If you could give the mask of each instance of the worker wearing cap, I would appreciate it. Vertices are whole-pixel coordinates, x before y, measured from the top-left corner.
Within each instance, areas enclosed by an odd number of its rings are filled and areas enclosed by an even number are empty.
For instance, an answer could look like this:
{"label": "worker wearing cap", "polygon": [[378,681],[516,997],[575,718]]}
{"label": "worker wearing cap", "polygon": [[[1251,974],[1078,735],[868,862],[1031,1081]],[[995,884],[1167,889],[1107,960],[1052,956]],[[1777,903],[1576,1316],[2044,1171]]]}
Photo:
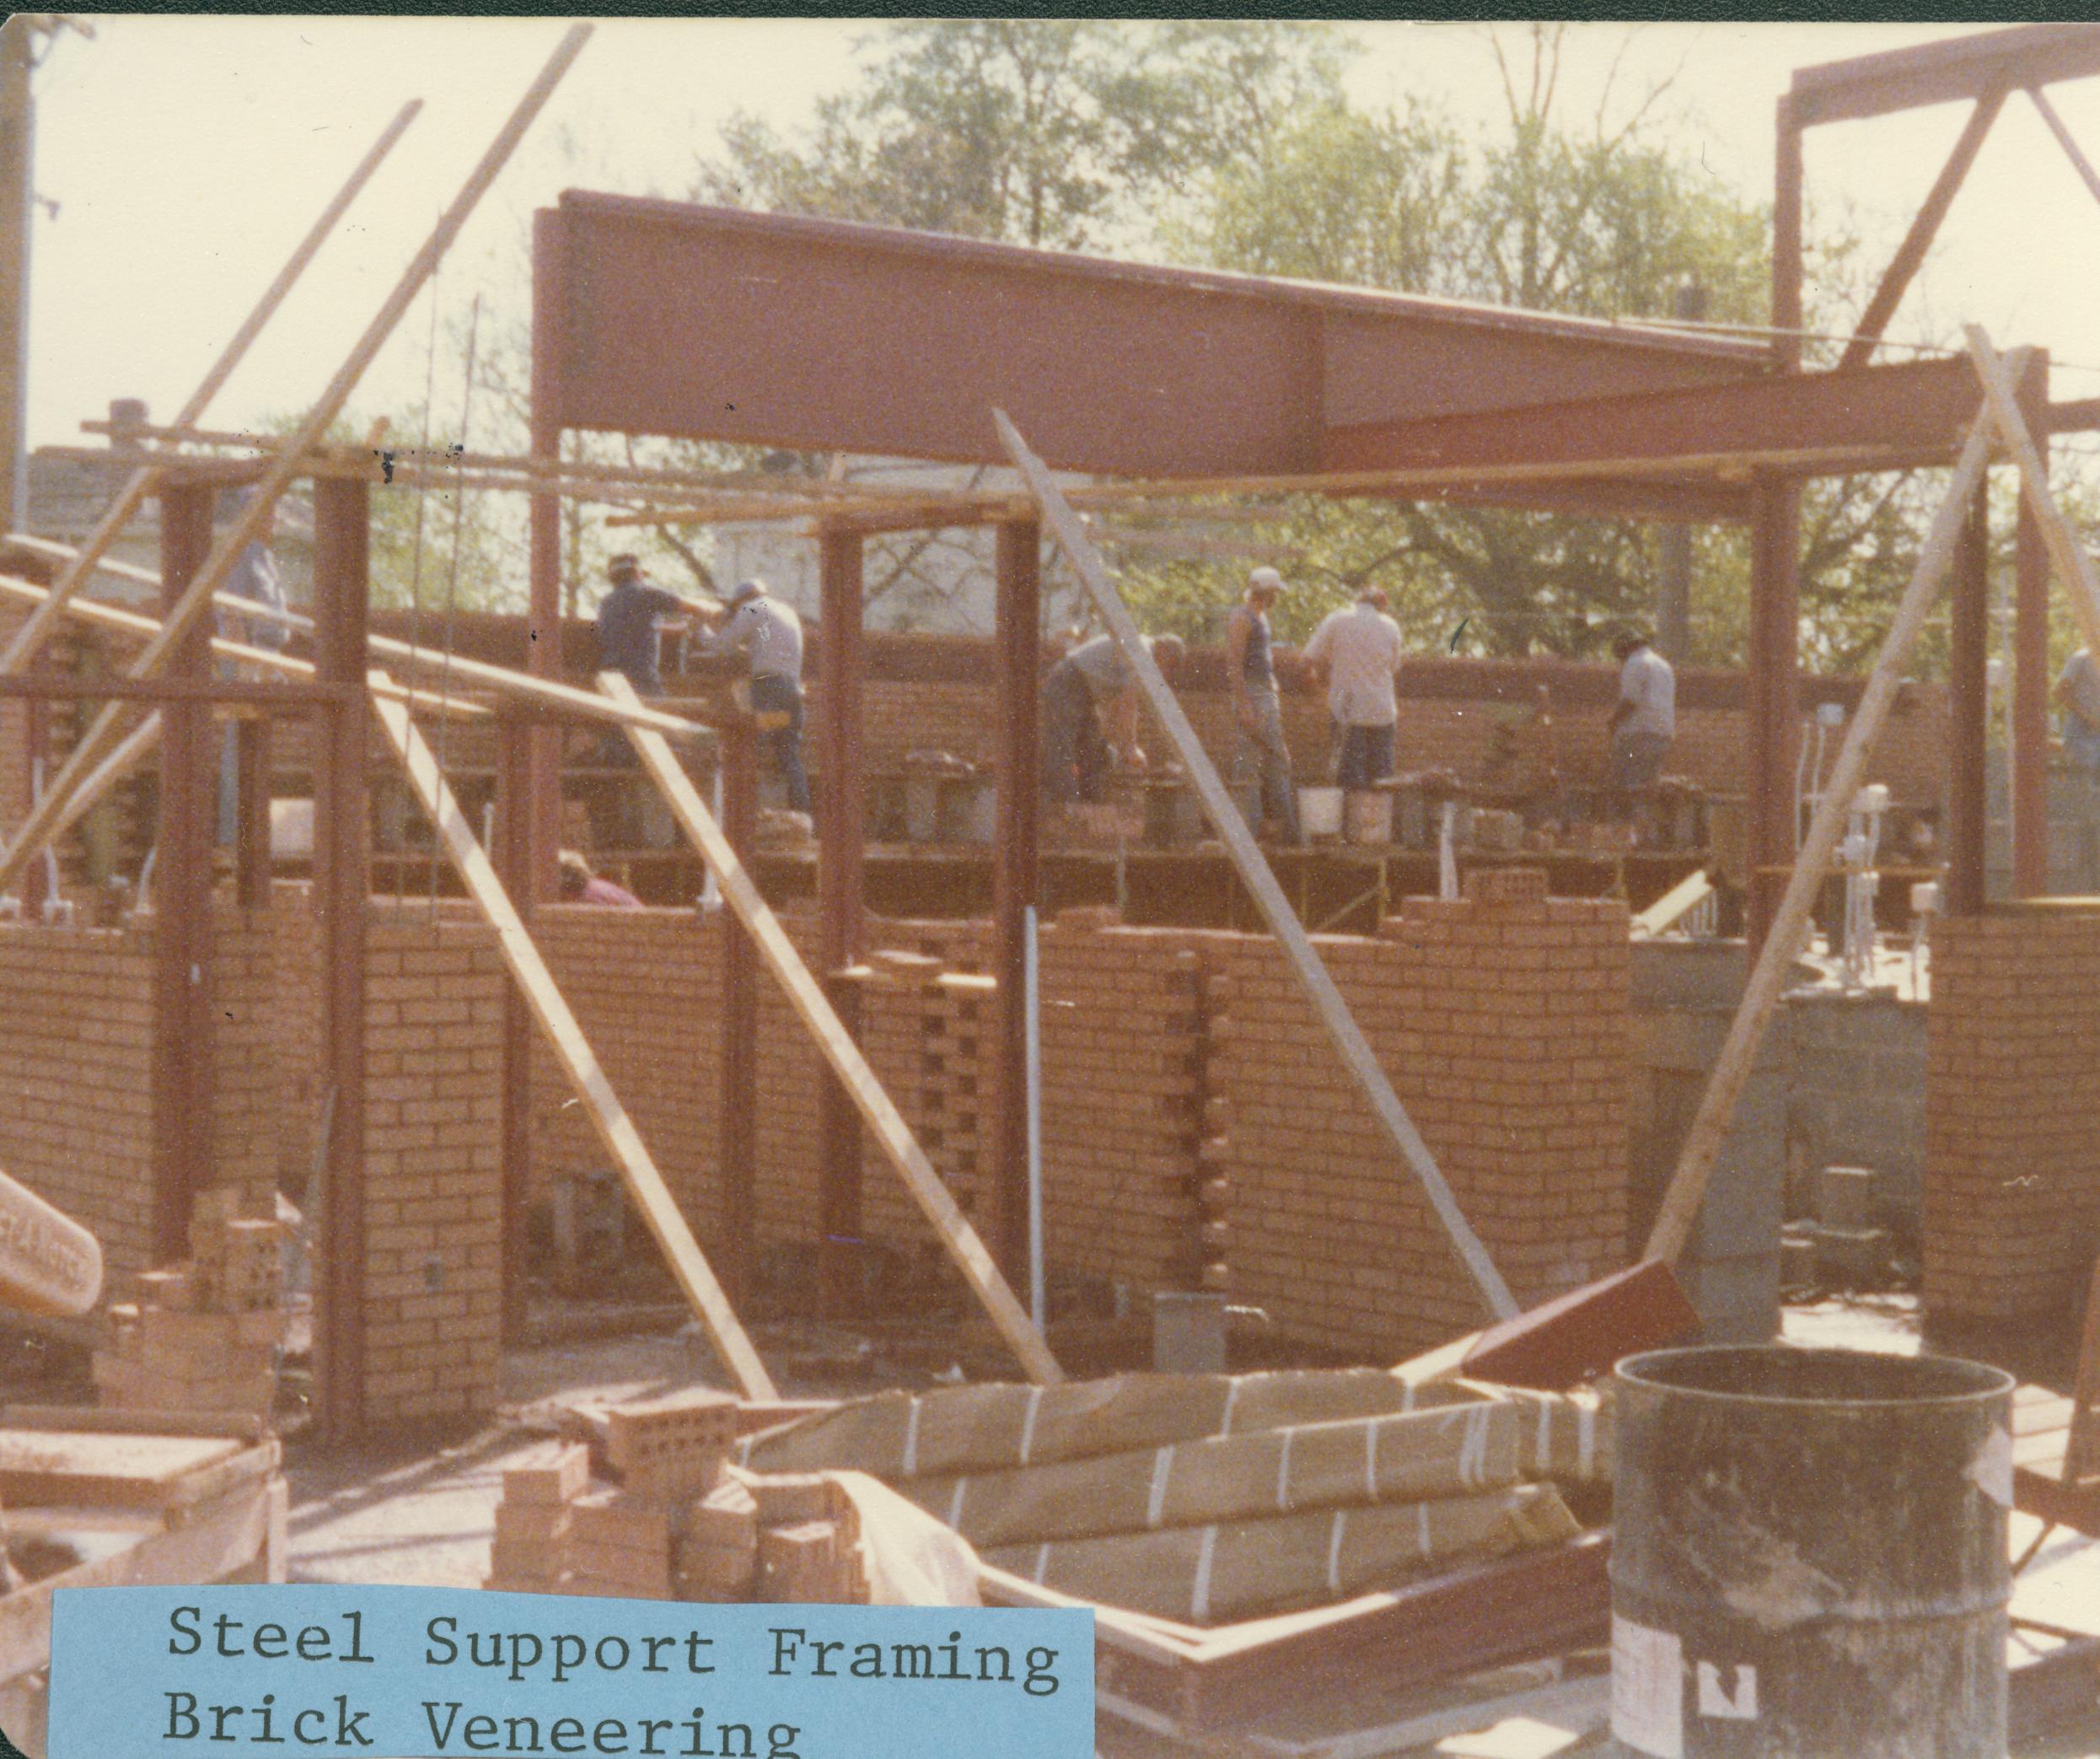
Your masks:
{"label": "worker wearing cap", "polygon": [[[1139,691],[1134,672],[1112,635],[1103,634],[1077,646],[1055,664],[1045,676],[1041,706],[1043,786],[1045,797],[1056,804],[1101,803],[1112,766],[1111,750],[1127,769],[1143,770],[1148,760],[1137,742]],[[1185,651],[1178,636],[1141,637],[1147,651],[1171,681]]]}
{"label": "worker wearing cap", "polygon": [[649,583],[636,556],[626,553],[611,558],[606,569],[610,588],[599,606],[597,625],[602,667],[624,675],[639,696],[660,697],[664,689],[658,666],[658,633],[659,621],[687,619],[702,614],[701,608]]}
{"label": "worker wearing cap", "polygon": [[1262,817],[1271,820],[1285,841],[1294,845],[1302,842],[1290,756],[1282,729],[1279,692],[1274,668],[1269,611],[1287,589],[1279,572],[1265,566],[1251,572],[1243,601],[1233,609],[1227,623],[1227,670],[1239,738],[1234,761],[1233,788],[1241,792],[1258,786]]}
{"label": "worker wearing cap", "polygon": [[1611,734],[1610,786],[1623,792],[1645,788],[1656,782],[1674,737],[1674,672],[1668,662],[1653,648],[1646,632],[1633,631],[1620,635],[1613,643],[1613,653],[1622,662],[1619,699],[1608,724]]}
{"label": "worker wearing cap", "polygon": [[2070,657],[2055,683],[2053,696],[2063,712],[2060,723],[2065,756],[2072,763],[2088,771],[2100,772],[2100,670],[2090,648],[2080,648]]}
{"label": "worker wearing cap", "polygon": [[1363,587],[1352,603],[1329,614],[1317,628],[1302,654],[1326,684],[1335,741],[1336,784],[1345,789],[1366,789],[1392,775],[1397,710],[1394,675],[1404,655],[1404,639],[1399,626],[1386,611],[1387,598],[1382,588]]}
{"label": "worker wearing cap", "polygon": [[806,814],[811,811],[810,791],[801,755],[804,710],[801,677],[803,643],[801,621],[792,608],[771,596],[764,581],[755,578],[741,582],[729,599],[726,612],[708,639],[706,651],[713,654],[743,653],[750,660],[750,707],[785,786],[791,810]]}

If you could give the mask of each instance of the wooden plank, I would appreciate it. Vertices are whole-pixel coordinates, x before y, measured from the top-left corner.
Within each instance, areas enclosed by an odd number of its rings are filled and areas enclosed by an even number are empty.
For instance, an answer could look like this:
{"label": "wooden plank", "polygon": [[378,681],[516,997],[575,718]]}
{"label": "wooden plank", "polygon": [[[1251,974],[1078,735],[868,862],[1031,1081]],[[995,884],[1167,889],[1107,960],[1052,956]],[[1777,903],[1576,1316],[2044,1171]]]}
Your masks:
{"label": "wooden plank", "polygon": [[[332,424],[363,376],[591,35],[588,24],[572,27],[490,145],[375,316],[281,453],[265,471],[243,512],[217,543],[129,671],[135,677],[153,677],[179,654],[249,543],[258,535],[282,492],[298,472],[299,455]],[[97,716],[0,857],[0,890],[13,884],[32,854],[40,852],[67,798],[117,745],[137,718],[122,705],[111,703]]]}
{"label": "wooden plank", "polygon": [[120,1434],[98,1431],[0,1431],[0,1505],[13,1507],[35,1503],[156,1505],[166,1500],[169,1486],[183,1475],[230,1460],[247,1450],[243,1442],[226,1438]]}
{"label": "wooden plank", "polygon": [[1725,1137],[1862,780],[1866,767],[1901,682],[1904,666],[1936,599],[1969,515],[1971,498],[1984,476],[1990,453],[1991,421],[1984,412],[1974,423],[1845,735],[1831,775],[1710,1079],[1646,1247],[1645,1256],[1674,1261],[1689,1240]]}
{"label": "wooden plank", "polygon": [[1653,904],[1632,916],[1631,925],[1635,933],[1651,937],[1662,933],[1714,893],[1715,887],[1705,870],[1700,869],[1689,875]]}
{"label": "wooden plank", "polygon": [[86,1433],[230,1438],[251,1443],[264,1439],[266,1427],[262,1417],[255,1412],[193,1412],[122,1410],[95,1407],[49,1406],[24,1402],[0,1407],[0,1428],[10,1430],[67,1430]]}
{"label": "wooden plank", "polygon": [[[186,426],[200,418],[358,194],[422,109],[419,98],[404,105],[326,207],[176,417],[176,426]],[[0,675],[22,671],[41,649],[58,617],[159,482],[161,473],[155,463],[135,470],[52,586],[50,599],[30,616],[0,655]]]}
{"label": "wooden plank", "polygon": [[[884,1154],[1031,1380],[1044,1385],[1058,1384],[1064,1377],[1048,1347],[921,1148],[912,1132],[843,1026],[820,988],[660,735],[631,724],[627,734],[685,833],[712,870],[725,899],[755,944]],[[626,678],[609,671],[599,675],[600,687],[619,702],[637,701]]]}
{"label": "wooden plank", "polygon": [[472,900],[496,932],[502,955],[680,1287],[747,1396],[768,1400],[778,1398],[777,1390],[728,1302],[631,1119],[447,784],[431,751],[404,707],[384,698],[374,697],[373,710]]}
{"label": "wooden plank", "polygon": [[[218,1581],[250,1564],[268,1544],[271,1507],[266,1483],[255,1483],[191,1511],[180,1526],[142,1534],[136,1544],[0,1597],[0,1678],[10,1678],[49,1661],[52,1593],[60,1589],[200,1584]],[[18,1525],[11,1510],[6,1525]]]}
{"label": "wooden plank", "polygon": [[91,1310],[99,1297],[104,1277],[100,1244],[89,1230],[15,1180],[0,1172],[0,1303],[13,1311],[34,1315],[78,1315]]}
{"label": "wooden plank", "polygon": [[1096,605],[1160,724],[1168,734],[1215,828],[1345,1066],[1363,1095],[1379,1127],[1410,1169],[1490,1315],[1498,1320],[1513,1317],[1518,1305],[1471,1226],[1319,956],[1169,686],[1160,673],[1076,514],[1002,411],[993,411],[1001,438]]}

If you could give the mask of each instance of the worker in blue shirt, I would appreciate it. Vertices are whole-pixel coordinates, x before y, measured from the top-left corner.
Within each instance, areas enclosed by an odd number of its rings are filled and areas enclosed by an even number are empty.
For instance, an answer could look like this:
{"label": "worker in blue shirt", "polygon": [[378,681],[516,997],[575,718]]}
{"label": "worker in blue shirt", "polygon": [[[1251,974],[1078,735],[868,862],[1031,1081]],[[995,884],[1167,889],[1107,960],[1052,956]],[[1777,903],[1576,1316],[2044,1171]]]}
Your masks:
{"label": "worker in blue shirt", "polygon": [[703,616],[702,608],[649,583],[635,555],[623,554],[612,557],[606,570],[610,589],[599,606],[597,626],[602,667],[621,673],[642,697],[660,696],[664,692],[658,655],[658,623]]}

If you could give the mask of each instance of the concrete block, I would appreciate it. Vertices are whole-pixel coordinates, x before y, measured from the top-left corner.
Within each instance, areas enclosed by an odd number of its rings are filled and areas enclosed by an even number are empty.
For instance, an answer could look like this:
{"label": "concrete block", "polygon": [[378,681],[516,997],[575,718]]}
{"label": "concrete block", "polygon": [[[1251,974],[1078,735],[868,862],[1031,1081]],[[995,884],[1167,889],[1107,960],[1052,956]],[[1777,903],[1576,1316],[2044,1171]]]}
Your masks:
{"label": "concrete block", "polygon": [[1827,1228],[1859,1229],[1872,1226],[1878,1180],[1872,1168],[1829,1165],[1818,1174],[1816,1207],[1817,1219]]}
{"label": "concrete block", "polygon": [[1780,1256],[1776,1247],[1770,1253],[1700,1262],[1688,1289],[1702,1317],[1702,1337],[1708,1343],[1763,1343],[1777,1336],[1780,1314]]}
{"label": "concrete block", "polygon": [[1815,1235],[1818,1268],[1825,1280],[1845,1284],[1870,1283],[1883,1280],[1890,1274],[1893,1239],[1887,1229],[1818,1226]]}

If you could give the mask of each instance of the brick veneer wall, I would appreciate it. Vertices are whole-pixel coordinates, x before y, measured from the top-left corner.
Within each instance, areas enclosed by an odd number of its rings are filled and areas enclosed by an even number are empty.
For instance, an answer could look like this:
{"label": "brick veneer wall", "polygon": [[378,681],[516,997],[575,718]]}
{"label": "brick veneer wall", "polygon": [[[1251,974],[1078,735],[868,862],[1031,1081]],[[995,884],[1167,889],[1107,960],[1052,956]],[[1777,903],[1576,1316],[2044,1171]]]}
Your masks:
{"label": "brick veneer wall", "polygon": [[[1263,937],[1201,931],[1089,928],[1066,922],[1045,928],[1041,950],[1047,1256],[1055,1266],[1148,1288],[1189,1286],[1216,1251],[1199,1246],[1199,1181],[1229,1181],[1229,1289],[1294,1337],[1397,1356],[1473,1325],[1479,1306],[1405,1168],[1386,1148],[1276,948]],[[1626,922],[1623,905],[1528,897],[1410,901],[1378,939],[1322,938],[1329,966],[1519,1299],[1541,1299],[1625,1261],[1630,1058]],[[704,1246],[719,1216],[713,1170],[718,1121],[720,923],[686,912],[552,908],[538,917],[540,942]],[[978,1209],[991,1082],[980,990],[907,969],[886,973],[866,992],[863,1038],[871,1062],[967,1211]],[[816,1053],[768,979],[760,1003],[759,1225],[762,1240],[812,1237],[817,1198]],[[535,1175],[542,1183],[603,1164],[549,1059],[534,1073]],[[878,923],[871,939],[964,970],[982,962],[983,924]],[[931,1234],[872,1149],[864,1186],[869,1236],[923,1252]]]}
{"label": "brick veneer wall", "polygon": [[481,1415],[497,1403],[501,1332],[501,1090],[502,988],[508,981],[491,931],[475,923],[432,919],[428,911],[410,906],[397,912],[374,907],[367,933],[366,1397],[380,1421]]}
{"label": "brick veneer wall", "polygon": [[110,1269],[145,1268],[152,1242],[152,960],[144,930],[71,932],[19,924],[0,924],[0,1167],[96,1234]]}
{"label": "brick veneer wall", "polygon": [[1924,1292],[1928,1316],[1935,1321],[1994,1325],[2062,1313],[2080,1299],[2100,1237],[2100,910],[2052,908],[1947,919],[1933,927],[1933,993],[1928,1009],[1924,1193]]}
{"label": "brick veneer wall", "polygon": [[[96,1233],[114,1279],[151,1265],[155,1121],[153,1111],[153,923],[143,914],[121,929],[72,930],[21,923],[0,924],[0,1166]],[[268,1215],[276,1168],[273,1123],[279,1093],[267,1051],[271,1040],[271,948],[266,919],[222,910],[213,923],[214,956],[205,979],[214,1032],[212,1165],[216,1184],[234,1188],[242,1214]]]}

